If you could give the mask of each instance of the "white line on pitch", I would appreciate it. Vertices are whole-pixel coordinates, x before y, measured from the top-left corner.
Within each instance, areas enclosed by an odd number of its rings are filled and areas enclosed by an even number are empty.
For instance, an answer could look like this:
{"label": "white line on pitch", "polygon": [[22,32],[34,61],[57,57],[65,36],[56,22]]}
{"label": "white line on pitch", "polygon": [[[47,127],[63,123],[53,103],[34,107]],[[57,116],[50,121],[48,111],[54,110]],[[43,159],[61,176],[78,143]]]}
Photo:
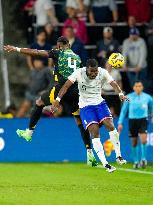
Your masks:
{"label": "white line on pitch", "polygon": [[[126,168],[119,168],[117,167],[116,169],[121,171],[132,172],[136,173],[145,174],[153,175],[153,172],[147,171],[137,170]],[[101,166],[97,166],[97,168],[104,168]]]}
{"label": "white line on pitch", "polygon": [[119,170],[129,172],[133,172],[142,174],[146,174],[153,175],[153,172],[147,171],[137,170],[126,168],[117,168],[117,170]]}

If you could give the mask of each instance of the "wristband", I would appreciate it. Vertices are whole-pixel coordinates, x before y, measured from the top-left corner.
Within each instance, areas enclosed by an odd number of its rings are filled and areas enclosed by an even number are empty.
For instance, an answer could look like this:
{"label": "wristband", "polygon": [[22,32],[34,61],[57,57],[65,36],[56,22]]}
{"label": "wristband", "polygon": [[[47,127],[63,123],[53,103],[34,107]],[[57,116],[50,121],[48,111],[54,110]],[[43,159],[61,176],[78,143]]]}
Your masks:
{"label": "wristband", "polygon": [[119,95],[119,97],[121,96],[125,96],[124,95],[121,91],[118,95]]}
{"label": "wristband", "polygon": [[56,99],[59,103],[61,100],[61,98],[57,96]]}
{"label": "wristband", "polygon": [[19,52],[20,52],[21,48],[17,47],[16,46],[16,51]]}

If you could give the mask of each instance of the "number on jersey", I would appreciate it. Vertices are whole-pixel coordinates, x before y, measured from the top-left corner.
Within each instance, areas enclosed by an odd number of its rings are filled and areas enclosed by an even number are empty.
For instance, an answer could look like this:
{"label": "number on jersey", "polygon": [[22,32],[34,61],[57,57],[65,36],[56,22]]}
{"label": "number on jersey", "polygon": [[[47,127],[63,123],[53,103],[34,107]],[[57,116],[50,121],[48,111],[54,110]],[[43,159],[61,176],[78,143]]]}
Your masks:
{"label": "number on jersey", "polygon": [[70,57],[68,57],[68,64],[69,68],[73,68],[75,71],[77,66],[76,64],[76,60],[75,60]]}

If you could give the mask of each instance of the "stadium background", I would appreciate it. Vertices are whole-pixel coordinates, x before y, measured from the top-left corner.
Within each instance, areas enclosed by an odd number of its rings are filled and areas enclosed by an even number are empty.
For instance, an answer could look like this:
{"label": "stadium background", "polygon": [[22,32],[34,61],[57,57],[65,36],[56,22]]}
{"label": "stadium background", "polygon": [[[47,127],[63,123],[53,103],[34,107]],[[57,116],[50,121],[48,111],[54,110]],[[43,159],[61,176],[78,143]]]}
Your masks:
{"label": "stadium background", "polygon": [[[52,139],[56,135],[56,139],[62,140],[57,143],[64,147],[63,153],[66,152],[70,155],[65,158],[61,153],[60,157],[54,155],[55,151],[52,149],[47,148],[49,154],[46,159],[40,157],[33,158],[27,157],[26,152],[22,152],[26,155],[20,158],[19,155],[14,156],[7,151],[12,149],[14,147],[16,151],[20,152],[22,143],[23,146],[27,143],[20,141],[16,143],[17,139],[13,133],[16,128],[13,124],[24,128],[28,120],[12,119],[7,121],[1,120],[0,128],[5,132],[0,134],[5,141],[5,147],[1,151],[2,154],[1,161],[44,161],[61,161],[65,160],[80,161],[85,161],[85,156],[80,154],[83,150],[83,149],[79,135],[77,138],[78,132],[73,123],[69,133],[72,145],[77,140],[79,148],[77,156],[73,156],[72,149],[70,154],[66,147],[71,147],[70,145],[66,146],[64,139],[66,137],[64,130],[66,126],[62,128],[61,127],[62,133],[56,133],[57,127],[52,125],[52,122],[54,125],[54,120],[58,123],[62,121],[62,123],[58,125],[62,127],[63,122],[67,122],[69,119],[63,118],[65,119],[46,119],[47,129],[51,132],[46,132],[48,140],[53,144]],[[4,56],[1,52],[1,76],[0,81],[1,93],[0,98],[1,118],[18,117],[16,113],[24,99],[26,88],[30,78],[30,70],[28,68],[25,56],[16,54]],[[23,0],[21,1],[13,1],[13,5],[11,1],[2,1],[3,23],[3,28],[1,24],[1,33],[4,33],[4,39],[0,39],[2,43],[15,45],[19,47],[28,47],[34,42],[38,28],[36,17],[31,9],[34,5],[35,1],[29,1]],[[102,33],[104,28],[109,27],[113,28],[113,38],[118,40],[120,46],[119,47],[120,51],[122,51],[123,42],[129,35],[130,26],[128,22],[129,15],[127,7],[129,3],[122,1],[116,1],[119,19],[115,23],[111,21],[92,24],[87,20],[86,24],[88,41],[84,45],[88,57],[97,57],[97,42],[102,39]],[[151,27],[149,27],[152,16],[152,12],[149,13],[147,19],[141,19],[140,16],[136,16],[137,22],[135,26],[139,29],[141,38],[144,38],[148,49],[148,55],[147,57],[148,65],[146,69],[148,74],[147,78],[146,89],[148,93],[152,94],[153,80],[152,65],[148,58],[151,57],[147,31]],[[52,1],[59,23],[56,25],[57,37],[62,34],[62,28],[66,19],[68,18],[66,11],[66,1]],[[128,151],[127,160],[131,161],[131,157],[130,146],[128,136],[128,130],[127,123],[125,123],[126,126],[121,136],[122,147],[127,147]],[[42,121],[41,121],[36,131],[32,149],[35,153],[35,149],[39,153],[40,148],[45,152],[46,148],[42,145],[44,141],[40,142],[40,147],[35,146],[35,142],[37,146],[37,138],[39,139],[43,132],[41,128]],[[127,72],[122,72],[122,69],[120,72],[122,79],[123,90],[128,94],[131,90],[127,75]],[[148,144],[150,147],[148,153],[148,157],[149,161],[153,161],[152,152],[152,143],[153,139],[151,126],[148,136]],[[30,109],[28,110],[23,117],[29,117]],[[107,135],[102,132],[103,140],[105,141]],[[153,4],[150,0],[150,10],[152,11]],[[8,132],[10,126],[13,126],[11,129],[11,133]],[[111,155],[110,160],[114,160],[113,154]],[[13,106],[13,112],[8,106]],[[117,123],[117,115],[115,115],[115,120]],[[145,3],[149,6],[149,1]],[[45,134],[41,137],[45,139]],[[124,151],[126,156],[126,148]],[[54,46],[55,42],[51,44]],[[55,140],[54,144],[56,144]]]}
{"label": "stadium background", "polygon": [[[128,205],[153,204],[153,182],[152,178],[153,172],[153,124],[149,123],[147,160],[149,160],[149,165],[146,169],[132,170],[132,163],[129,163],[122,168],[112,163],[118,170],[110,175],[103,169],[88,167],[86,164],[86,155],[82,140],[73,118],[54,118],[45,112],[35,131],[33,139],[30,143],[18,138],[15,132],[17,128],[26,128],[29,118],[30,108],[22,118],[17,116],[17,112],[25,98],[25,92],[29,83],[31,72],[28,67],[26,57],[17,53],[11,54],[7,54],[3,52],[3,45],[8,44],[20,47],[29,47],[34,40],[37,30],[36,20],[31,9],[35,1],[33,0],[0,0],[0,163],[0,205],[40,205],[44,204],[49,205],[106,205]],[[97,53],[97,42],[102,39],[103,28],[110,26],[113,30],[113,37],[119,41],[121,52],[123,42],[129,35],[129,30],[128,19],[129,15],[126,4],[129,3],[136,15],[136,22],[135,26],[139,29],[141,38],[145,39],[148,51],[147,60],[148,65],[145,91],[153,95],[153,48],[152,37],[153,33],[148,34],[148,29],[152,32],[153,26],[151,21],[153,16],[152,14],[153,2],[149,0],[115,0],[117,7],[119,17],[116,22],[102,22],[92,25],[88,20],[86,23],[87,28],[88,42],[84,45],[89,57],[96,57]],[[51,1],[55,7],[56,15],[59,21],[56,30],[60,36],[61,34],[63,23],[67,18],[65,0]],[[120,136],[123,155],[128,161],[132,162],[132,155],[128,133],[128,124],[126,119],[124,123],[124,128]],[[114,151],[112,145],[108,139],[108,135],[105,129],[101,128],[101,139],[104,144],[104,149],[109,161],[115,161]],[[128,78],[128,72],[119,71],[122,78],[123,90],[128,94],[131,90]],[[115,124],[117,124],[118,118],[118,112],[114,117]],[[116,108],[119,108],[119,103]]]}

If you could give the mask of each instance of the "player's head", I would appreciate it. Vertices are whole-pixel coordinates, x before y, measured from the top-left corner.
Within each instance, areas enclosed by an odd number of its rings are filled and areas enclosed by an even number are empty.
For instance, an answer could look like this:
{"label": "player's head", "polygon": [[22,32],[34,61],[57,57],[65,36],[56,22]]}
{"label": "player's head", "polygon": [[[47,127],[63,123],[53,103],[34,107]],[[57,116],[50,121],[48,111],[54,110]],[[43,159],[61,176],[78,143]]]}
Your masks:
{"label": "player's head", "polygon": [[133,90],[138,94],[140,94],[143,90],[144,86],[143,88],[143,83],[142,82],[138,80],[137,82],[136,80],[133,86]]}
{"label": "player's head", "polygon": [[57,43],[57,48],[59,49],[63,49],[70,48],[70,46],[69,42],[67,38],[63,36],[62,36],[58,38]]}
{"label": "player's head", "polygon": [[94,59],[88,59],[86,63],[86,73],[89,79],[95,79],[98,74],[98,62]]}

